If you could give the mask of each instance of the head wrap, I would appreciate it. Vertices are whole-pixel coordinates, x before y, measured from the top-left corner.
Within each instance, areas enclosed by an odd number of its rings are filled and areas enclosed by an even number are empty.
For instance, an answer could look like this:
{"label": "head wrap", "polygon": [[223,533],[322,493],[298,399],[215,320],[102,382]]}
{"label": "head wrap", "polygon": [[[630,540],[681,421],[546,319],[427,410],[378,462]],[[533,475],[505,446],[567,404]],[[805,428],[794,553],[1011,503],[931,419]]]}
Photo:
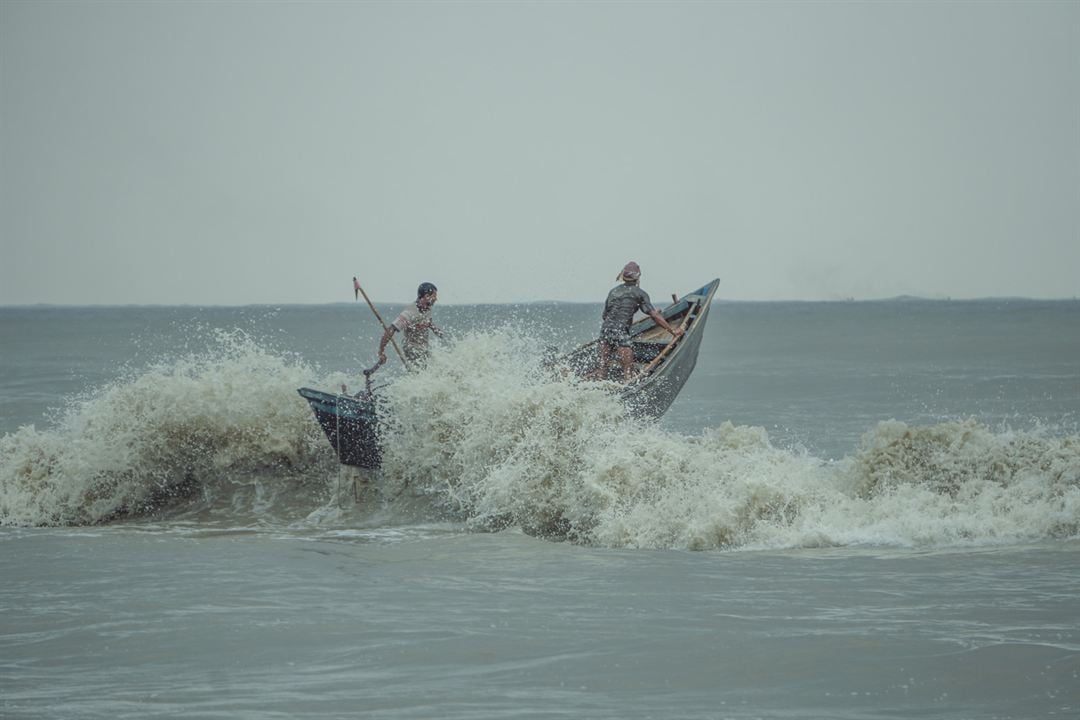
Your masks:
{"label": "head wrap", "polygon": [[617,279],[626,282],[637,282],[640,278],[641,270],[639,266],[636,262],[632,261],[625,265]]}

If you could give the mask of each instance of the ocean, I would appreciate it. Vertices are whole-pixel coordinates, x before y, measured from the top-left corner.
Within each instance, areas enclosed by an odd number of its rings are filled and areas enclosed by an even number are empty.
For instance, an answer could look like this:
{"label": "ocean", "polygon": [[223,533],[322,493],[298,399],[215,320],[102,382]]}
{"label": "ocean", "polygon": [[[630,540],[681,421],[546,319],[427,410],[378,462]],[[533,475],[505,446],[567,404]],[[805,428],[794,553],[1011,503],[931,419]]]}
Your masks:
{"label": "ocean", "polygon": [[945,719],[1080,718],[1080,302],[1009,299],[954,301],[903,298],[873,302],[714,302],[695,371],[671,409],[655,424],[633,420],[604,385],[553,378],[540,363],[548,347],[568,351],[598,331],[599,304],[437,306],[436,321],[447,331],[424,372],[405,374],[395,358],[375,376],[386,419],[383,469],[376,474],[341,469],[297,387],[361,389],[360,369],[372,363],[380,330],[364,303],[281,307],[0,307],[0,714],[1,718],[636,718]]}

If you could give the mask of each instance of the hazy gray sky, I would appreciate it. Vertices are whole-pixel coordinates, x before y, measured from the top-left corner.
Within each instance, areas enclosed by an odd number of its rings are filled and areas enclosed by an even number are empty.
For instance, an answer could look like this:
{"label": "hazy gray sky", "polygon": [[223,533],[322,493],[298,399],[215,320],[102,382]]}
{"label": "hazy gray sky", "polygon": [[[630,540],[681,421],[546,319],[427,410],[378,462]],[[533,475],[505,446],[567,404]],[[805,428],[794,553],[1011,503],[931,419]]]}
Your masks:
{"label": "hazy gray sky", "polygon": [[0,0],[0,303],[278,303],[352,300],[351,277],[357,274],[376,301],[407,301],[421,279],[438,283],[444,303],[546,300],[601,300],[627,259],[643,265],[643,286],[659,298],[720,276],[720,297],[736,299],[1014,295],[1056,297],[1080,295],[1080,2],[813,3],[643,2],[30,2]]}

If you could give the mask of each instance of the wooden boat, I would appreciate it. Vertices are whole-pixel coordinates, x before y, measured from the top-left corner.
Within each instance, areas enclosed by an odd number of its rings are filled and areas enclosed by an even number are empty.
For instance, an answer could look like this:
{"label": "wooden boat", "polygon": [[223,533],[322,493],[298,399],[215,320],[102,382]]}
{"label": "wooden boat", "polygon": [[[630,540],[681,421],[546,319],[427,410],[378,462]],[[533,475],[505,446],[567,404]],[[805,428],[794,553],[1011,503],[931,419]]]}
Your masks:
{"label": "wooden boat", "polygon": [[[684,328],[684,334],[676,339],[648,317],[632,325],[630,333],[634,358],[631,380],[620,392],[622,399],[636,416],[657,419],[668,409],[679,393],[695,367],[711,301],[720,281],[716,279],[676,300],[660,312],[670,326]],[[570,353],[563,362],[582,378],[595,374],[599,360],[598,341],[593,341]],[[616,358],[612,357],[612,366],[609,370],[609,378],[622,378],[622,369]]]}
{"label": "wooden boat", "polygon": [[377,433],[378,419],[375,399],[369,388],[356,397],[343,394],[331,394],[309,388],[299,388],[298,393],[308,401],[319,423],[342,464],[369,469],[379,468],[381,456]]}
{"label": "wooden boat", "polygon": [[[713,281],[677,299],[660,313],[670,325],[683,327],[684,333],[676,340],[649,317],[633,324],[630,331],[635,360],[631,382],[619,388],[620,396],[634,414],[640,417],[658,418],[670,407],[694,369],[711,301],[720,281]],[[342,464],[371,469],[380,467],[381,455],[378,439],[378,407],[367,376],[367,389],[355,396],[329,393],[304,387],[297,392],[309,402],[319,423]],[[597,340],[575,350],[554,363],[568,368],[583,379],[595,373],[599,357]],[[620,377],[621,367],[612,367],[610,377]]]}

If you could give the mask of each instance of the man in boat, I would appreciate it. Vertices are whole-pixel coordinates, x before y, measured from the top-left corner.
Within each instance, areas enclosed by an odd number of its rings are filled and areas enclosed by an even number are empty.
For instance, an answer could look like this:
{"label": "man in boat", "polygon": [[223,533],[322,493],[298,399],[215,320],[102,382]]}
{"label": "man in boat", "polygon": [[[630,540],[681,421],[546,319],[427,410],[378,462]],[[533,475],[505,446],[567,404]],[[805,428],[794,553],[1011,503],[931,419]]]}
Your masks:
{"label": "man in boat", "polygon": [[416,301],[405,308],[386,329],[379,343],[379,358],[378,367],[386,362],[385,348],[395,333],[400,331],[404,333],[404,354],[409,365],[414,367],[424,365],[428,356],[428,330],[440,337],[444,336],[442,330],[433,323],[430,312],[437,300],[437,287],[429,282],[424,282],[418,288]]}
{"label": "man in boat", "polygon": [[683,332],[682,328],[672,328],[651,303],[649,296],[639,285],[641,271],[636,261],[627,263],[617,278],[622,283],[609,292],[605,304],[599,341],[599,365],[591,377],[595,379],[607,379],[612,353],[616,354],[623,368],[623,382],[630,382],[633,363],[633,350],[629,331],[635,314],[639,310],[653,319],[657,325],[671,333],[677,339]]}

